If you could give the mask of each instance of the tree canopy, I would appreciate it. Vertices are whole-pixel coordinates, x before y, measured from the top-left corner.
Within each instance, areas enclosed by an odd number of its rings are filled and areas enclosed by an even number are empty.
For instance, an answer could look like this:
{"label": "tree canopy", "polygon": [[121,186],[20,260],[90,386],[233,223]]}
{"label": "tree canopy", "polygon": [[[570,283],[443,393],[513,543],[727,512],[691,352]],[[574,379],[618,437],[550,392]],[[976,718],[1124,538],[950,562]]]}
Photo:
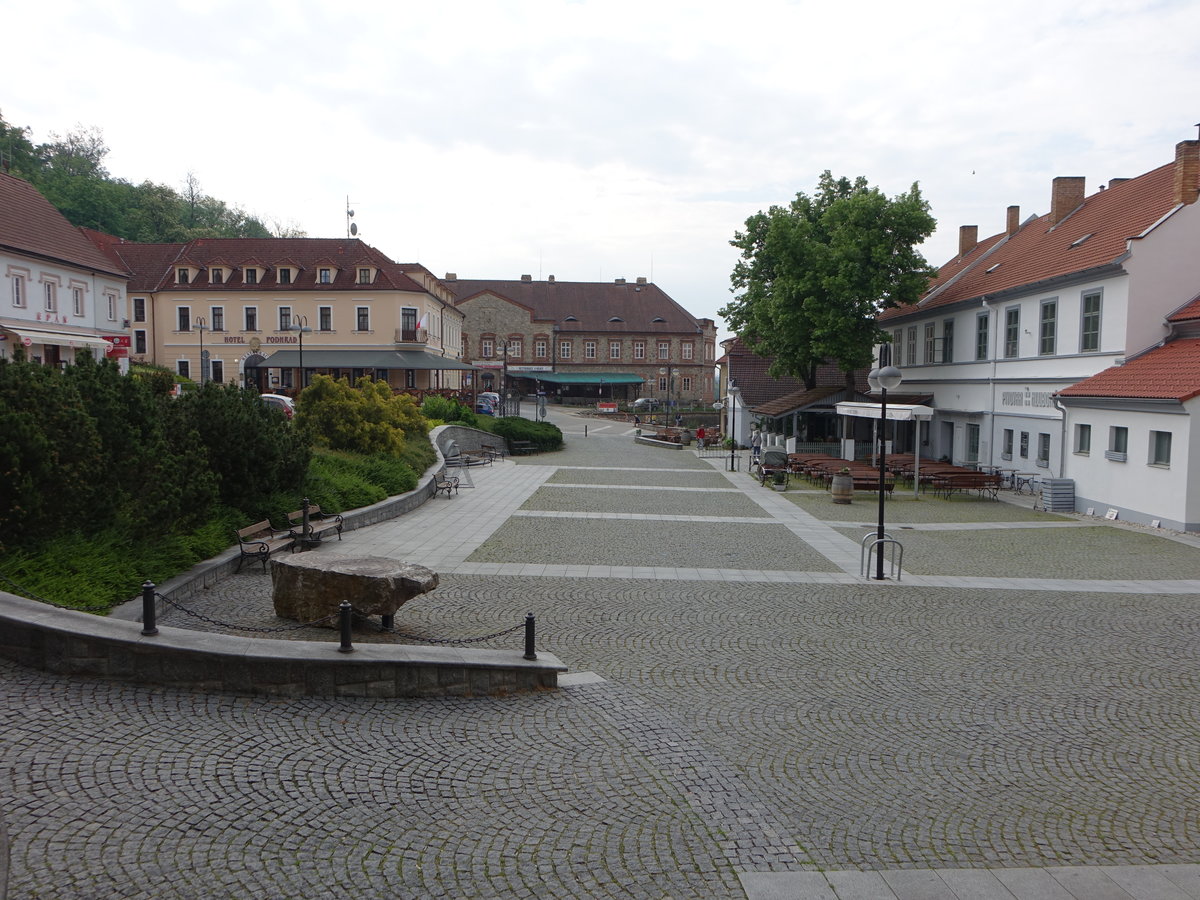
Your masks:
{"label": "tree canopy", "polygon": [[735,298],[720,311],[732,331],[757,354],[773,358],[770,374],[795,376],[809,388],[815,386],[817,366],[827,362],[837,364],[851,384],[854,370],[871,365],[874,345],[887,338],[875,321],[880,310],[917,301],[936,272],[916,249],[937,225],[916,183],[907,192],[890,199],[860,176],[853,181],[823,172],[813,197],[800,192],[788,207],[774,206],[749,218],[730,244],[742,252],[731,276]]}
{"label": "tree canopy", "polygon": [[35,144],[28,129],[9,125],[0,115],[0,160],[11,174],[29,181],[74,225],[83,226],[137,242],[179,242],[200,238],[285,236],[302,238],[305,234],[293,225],[268,225],[243,210],[204,194],[194,173],[187,172],[182,191],[146,180],[139,184],[111,177],[103,163],[109,151],[100,129],[79,127],[64,136],[51,134],[49,142]]}

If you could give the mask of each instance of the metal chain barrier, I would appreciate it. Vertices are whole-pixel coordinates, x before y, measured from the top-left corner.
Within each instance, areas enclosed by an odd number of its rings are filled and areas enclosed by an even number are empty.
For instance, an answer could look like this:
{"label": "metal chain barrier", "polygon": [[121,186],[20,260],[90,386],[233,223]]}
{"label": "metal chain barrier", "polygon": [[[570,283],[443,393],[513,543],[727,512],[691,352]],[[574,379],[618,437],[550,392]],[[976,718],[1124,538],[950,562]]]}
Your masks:
{"label": "metal chain barrier", "polygon": [[[525,630],[527,626],[523,623],[513,627],[487,635],[471,638],[444,639],[419,637],[398,631],[393,627],[384,627],[380,630],[390,634],[399,635],[415,641],[438,645],[456,645],[480,643]],[[353,609],[354,615],[364,621],[370,621],[370,616]]]}
{"label": "metal chain barrier", "polygon": [[298,630],[304,628],[334,621],[339,617],[336,613],[314,621],[300,624],[274,627],[260,627],[236,625],[219,620],[179,605],[161,593],[155,592],[154,596],[176,610],[215,626],[253,633],[277,633]]}

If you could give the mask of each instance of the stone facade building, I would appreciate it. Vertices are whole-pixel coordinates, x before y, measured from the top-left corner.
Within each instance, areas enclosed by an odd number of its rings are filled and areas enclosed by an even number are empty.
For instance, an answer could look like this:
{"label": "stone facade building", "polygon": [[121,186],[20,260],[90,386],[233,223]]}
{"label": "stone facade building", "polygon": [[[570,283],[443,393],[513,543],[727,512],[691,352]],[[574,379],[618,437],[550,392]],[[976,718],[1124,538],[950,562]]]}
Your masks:
{"label": "stone facade building", "polygon": [[530,395],[540,391],[567,401],[630,401],[639,397],[655,397],[665,406],[678,404],[688,407],[711,405],[715,397],[716,324],[710,319],[696,318],[646,278],[608,282],[563,282],[553,277],[537,282],[527,275],[515,280],[461,279],[449,272],[444,278],[465,318],[462,359],[483,370],[479,389],[508,387],[509,391]]}

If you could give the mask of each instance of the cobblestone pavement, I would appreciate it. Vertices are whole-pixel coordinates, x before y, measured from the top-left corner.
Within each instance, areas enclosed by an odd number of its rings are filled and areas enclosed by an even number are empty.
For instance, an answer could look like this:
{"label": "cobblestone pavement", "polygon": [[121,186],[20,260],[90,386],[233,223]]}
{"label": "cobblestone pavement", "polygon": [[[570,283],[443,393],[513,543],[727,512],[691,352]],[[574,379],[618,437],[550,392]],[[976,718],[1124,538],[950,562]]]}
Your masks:
{"label": "cobblestone pavement", "polygon": [[[356,532],[316,552],[402,555],[420,563],[432,538],[446,555],[441,587],[400,610],[395,635],[360,629],[354,640],[402,641],[490,634],[537,613],[539,641],[573,670],[557,692],[501,698],[390,701],[244,698],[66,679],[0,663],[0,804],[13,844],[10,898],[479,897],[768,898],[839,897],[1200,897],[1200,799],[1200,580],[1200,550],[1162,538],[993,503],[951,503],[955,528],[939,529],[934,505],[913,504],[905,564],[922,575],[877,585],[857,578],[857,516],[773,493],[690,452],[635,447],[617,424],[589,427],[567,420],[569,451],[473,471],[475,487],[391,523]],[[241,625],[275,626],[267,578],[249,572],[222,582],[195,603],[206,615]],[[601,577],[598,566],[636,564],[642,577]],[[162,625],[207,629],[215,626],[172,612]],[[982,573],[995,571],[1043,585],[1034,591]],[[280,636],[337,640],[333,633],[308,630]],[[1050,577],[1076,580],[1069,591],[1047,583]]]}

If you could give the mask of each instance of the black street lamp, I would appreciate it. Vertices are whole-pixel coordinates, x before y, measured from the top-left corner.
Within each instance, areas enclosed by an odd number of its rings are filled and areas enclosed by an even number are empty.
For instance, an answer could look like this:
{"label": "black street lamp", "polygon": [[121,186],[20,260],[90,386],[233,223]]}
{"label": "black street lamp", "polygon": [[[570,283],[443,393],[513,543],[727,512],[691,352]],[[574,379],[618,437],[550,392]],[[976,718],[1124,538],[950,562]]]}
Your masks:
{"label": "black street lamp", "polygon": [[302,391],[306,386],[305,372],[303,362],[303,335],[312,331],[306,316],[301,315],[292,317],[290,324],[288,326],[288,331],[294,331],[298,332],[299,348],[300,390]]}
{"label": "black street lamp", "polygon": [[199,341],[200,357],[199,361],[200,375],[200,384],[203,386],[206,382],[206,361],[203,340],[203,332],[208,329],[207,320],[202,316],[197,316],[195,320],[195,327],[199,334]]}
{"label": "black street lamp", "polygon": [[740,394],[740,390],[731,377],[729,381],[728,393],[730,401],[730,414],[729,418],[730,442],[730,452],[729,471],[732,472],[736,470],[736,451],[737,443],[736,420],[736,411],[737,399]]}
{"label": "black street lamp", "polygon": [[893,390],[901,384],[903,376],[899,369],[894,366],[888,365],[873,370],[867,375],[872,392],[879,392],[881,396],[879,430],[879,483],[878,524],[875,548],[876,552],[876,580],[884,580],[883,545],[885,538],[885,480],[886,420],[887,398],[888,390]]}

